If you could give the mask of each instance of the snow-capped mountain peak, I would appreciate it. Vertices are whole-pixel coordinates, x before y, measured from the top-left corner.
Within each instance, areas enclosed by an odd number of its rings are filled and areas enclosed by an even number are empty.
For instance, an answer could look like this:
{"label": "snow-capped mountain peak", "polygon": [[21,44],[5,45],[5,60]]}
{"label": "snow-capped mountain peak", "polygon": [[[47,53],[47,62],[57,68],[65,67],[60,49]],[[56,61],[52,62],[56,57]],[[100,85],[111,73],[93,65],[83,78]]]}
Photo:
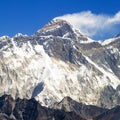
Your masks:
{"label": "snow-capped mountain peak", "polygon": [[73,31],[72,28],[70,24],[64,20],[56,19],[54,19],[46,25],[41,29],[36,32],[40,34],[38,35],[44,35],[42,36],[50,35],[62,37],[66,35],[66,34],[70,34],[71,33],[72,35]]}
{"label": "snow-capped mountain peak", "polygon": [[64,20],[60,19],[54,19],[46,25],[41,29],[37,31],[35,35],[39,36],[48,37],[53,37],[51,36],[55,37],[59,38],[57,37],[64,39],[69,39],[73,41],[78,41],[83,43],[87,43],[92,42],[94,41],[92,40],[85,35],[80,32],[80,30],[74,27],[68,22]]}

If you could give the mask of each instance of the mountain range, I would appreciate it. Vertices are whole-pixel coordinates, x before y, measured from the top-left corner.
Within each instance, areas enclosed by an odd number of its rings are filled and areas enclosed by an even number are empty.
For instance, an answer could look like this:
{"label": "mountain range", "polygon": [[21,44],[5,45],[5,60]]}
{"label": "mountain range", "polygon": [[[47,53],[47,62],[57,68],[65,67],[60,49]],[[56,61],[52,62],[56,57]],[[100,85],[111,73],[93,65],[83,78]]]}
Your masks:
{"label": "mountain range", "polygon": [[[120,41],[120,34],[114,37],[103,41],[99,41],[93,40],[79,30],[75,28],[69,23],[66,21],[58,19],[54,19],[31,36],[23,35],[20,33],[11,38],[7,36],[0,37],[0,95],[9,94],[15,99],[19,98],[23,99],[24,98],[28,99],[35,98],[42,105],[51,108],[58,108],[62,109],[62,104],[55,105],[68,96],[72,99],[79,103],[83,102],[82,103],[86,105],[92,105],[106,109],[110,109],[120,104]],[[71,107],[65,109],[71,110]]]}
{"label": "mountain range", "polygon": [[58,103],[55,104],[53,108],[48,108],[44,106],[41,106],[34,98],[30,99],[29,100],[25,98],[23,99],[18,98],[15,100],[10,96],[12,95],[2,95],[4,96],[0,97],[0,120],[120,120],[120,106],[117,106],[111,109],[106,109],[98,107],[91,105],[87,105],[80,103],[77,102],[73,100],[69,97],[65,97],[63,100]]}

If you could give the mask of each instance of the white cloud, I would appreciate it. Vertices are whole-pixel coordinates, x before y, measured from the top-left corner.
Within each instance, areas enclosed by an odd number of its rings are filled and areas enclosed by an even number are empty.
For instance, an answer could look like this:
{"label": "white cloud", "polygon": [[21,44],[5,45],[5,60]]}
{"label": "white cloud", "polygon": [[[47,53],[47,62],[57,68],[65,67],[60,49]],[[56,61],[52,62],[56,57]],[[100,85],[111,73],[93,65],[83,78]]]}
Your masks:
{"label": "white cloud", "polygon": [[114,15],[116,16],[114,16],[110,18],[109,18],[107,22],[109,23],[107,24],[113,24],[114,23],[115,24],[120,23],[120,12],[119,12]]}
{"label": "white cloud", "polygon": [[83,12],[71,14],[67,14],[62,16],[60,16],[54,19],[63,19],[69,22],[74,26],[80,29],[81,31],[82,32],[93,38],[95,37],[98,38],[98,37],[101,38],[105,38],[106,33],[109,34],[107,33],[111,34],[117,32],[119,33],[120,31],[116,31],[118,30],[118,26],[115,26],[119,24],[120,26],[120,12],[116,13],[117,14],[110,16],[112,15],[98,14],[94,14],[90,11],[85,11]]}

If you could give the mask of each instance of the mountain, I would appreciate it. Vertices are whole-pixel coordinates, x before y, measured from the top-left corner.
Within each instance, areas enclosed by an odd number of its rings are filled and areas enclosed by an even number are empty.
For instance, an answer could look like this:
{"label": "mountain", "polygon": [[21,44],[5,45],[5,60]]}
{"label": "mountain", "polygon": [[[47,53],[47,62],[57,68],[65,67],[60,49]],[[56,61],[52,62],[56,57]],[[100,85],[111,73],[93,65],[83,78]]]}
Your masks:
{"label": "mountain", "polygon": [[65,97],[68,96],[77,101],[86,104],[90,104],[99,106],[105,108],[111,108],[115,106],[120,104],[119,96],[120,74],[120,36],[116,37],[103,41],[96,41],[91,39],[82,33],[71,25],[66,21],[62,20],[54,19],[46,25],[35,33],[34,35],[30,36],[18,34],[11,38],[7,36],[0,37],[0,95],[11,94],[15,98],[34,98],[39,101],[42,105],[51,107],[54,103],[59,102]]}

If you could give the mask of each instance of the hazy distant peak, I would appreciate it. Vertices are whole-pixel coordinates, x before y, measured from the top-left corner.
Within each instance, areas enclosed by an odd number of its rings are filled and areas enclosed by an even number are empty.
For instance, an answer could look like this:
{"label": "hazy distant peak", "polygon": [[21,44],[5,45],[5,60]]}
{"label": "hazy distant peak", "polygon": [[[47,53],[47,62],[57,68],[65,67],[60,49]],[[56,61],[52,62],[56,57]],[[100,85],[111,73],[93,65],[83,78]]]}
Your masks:
{"label": "hazy distant peak", "polygon": [[11,38],[8,36],[2,36],[1,35],[0,40],[5,40]]}

